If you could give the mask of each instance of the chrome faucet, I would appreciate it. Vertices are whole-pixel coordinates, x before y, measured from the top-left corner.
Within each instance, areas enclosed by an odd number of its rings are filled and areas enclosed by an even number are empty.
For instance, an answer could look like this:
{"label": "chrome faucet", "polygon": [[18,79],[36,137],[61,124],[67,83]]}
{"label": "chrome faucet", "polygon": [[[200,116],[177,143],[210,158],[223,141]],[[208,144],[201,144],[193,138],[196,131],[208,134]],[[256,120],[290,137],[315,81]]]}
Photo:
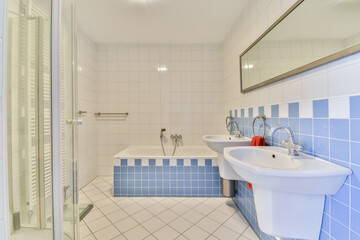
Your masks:
{"label": "chrome faucet", "polygon": [[303,150],[303,146],[297,144],[296,145],[293,131],[290,127],[283,125],[278,125],[270,129],[269,134],[272,138],[274,134],[274,133],[279,130],[282,129],[288,134],[288,141],[283,140],[282,143],[282,145],[288,149],[288,154],[291,156],[298,156],[298,155],[297,151],[301,151]]}
{"label": "chrome faucet", "polygon": [[242,135],[239,129],[239,128],[238,124],[233,120],[235,119],[231,119],[231,120],[227,125],[228,130],[231,135],[232,128],[233,130],[232,126],[231,128],[229,127],[234,125],[236,127],[235,132],[234,130],[235,136],[236,138],[240,138]]}
{"label": "chrome faucet", "polygon": [[175,146],[180,146],[181,143],[182,145],[182,135],[180,134],[172,134],[170,137],[172,141]]}

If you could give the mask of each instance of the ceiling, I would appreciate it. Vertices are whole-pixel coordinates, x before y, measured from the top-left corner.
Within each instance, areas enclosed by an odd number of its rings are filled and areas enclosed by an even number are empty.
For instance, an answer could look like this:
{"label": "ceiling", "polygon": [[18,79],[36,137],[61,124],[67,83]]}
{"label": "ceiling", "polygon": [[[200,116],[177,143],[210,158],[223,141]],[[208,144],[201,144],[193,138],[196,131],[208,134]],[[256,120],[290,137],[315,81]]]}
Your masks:
{"label": "ceiling", "polygon": [[98,43],[109,43],[113,42],[128,43],[133,43],[180,44],[189,43],[193,44],[200,43],[221,43],[224,39],[237,19],[248,0],[77,0],[77,15],[79,28],[94,41]]}

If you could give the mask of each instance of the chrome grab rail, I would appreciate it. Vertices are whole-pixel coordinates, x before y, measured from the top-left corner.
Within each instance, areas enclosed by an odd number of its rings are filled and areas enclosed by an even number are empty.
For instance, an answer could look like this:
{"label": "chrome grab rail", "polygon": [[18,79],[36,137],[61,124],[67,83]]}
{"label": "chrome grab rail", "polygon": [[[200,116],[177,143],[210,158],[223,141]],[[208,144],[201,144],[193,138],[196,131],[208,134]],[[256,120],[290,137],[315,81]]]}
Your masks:
{"label": "chrome grab rail", "polygon": [[262,137],[265,138],[265,121],[266,117],[264,114],[260,116],[256,116],[253,120],[252,127],[253,136],[255,136],[254,126],[257,119],[261,119],[263,124],[263,133]]}

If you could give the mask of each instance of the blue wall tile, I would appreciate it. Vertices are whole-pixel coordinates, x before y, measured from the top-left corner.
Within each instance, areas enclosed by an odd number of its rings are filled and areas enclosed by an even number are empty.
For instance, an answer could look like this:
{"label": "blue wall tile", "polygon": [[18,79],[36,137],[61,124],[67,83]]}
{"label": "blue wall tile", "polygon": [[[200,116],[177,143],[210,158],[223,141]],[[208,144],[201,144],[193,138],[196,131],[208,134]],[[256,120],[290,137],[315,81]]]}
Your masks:
{"label": "blue wall tile", "polygon": [[326,99],[322,100],[317,100],[313,101],[313,117],[316,118],[327,118],[329,117],[329,113],[328,100]]}
{"label": "blue wall tile", "polygon": [[242,118],[245,117],[245,110],[243,109],[241,109],[241,116]]}
{"label": "blue wall tile", "polygon": [[336,159],[347,162],[349,162],[349,142],[347,141],[339,140],[335,139],[331,139],[330,142],[330,157]]}
{"label": "blue wall tile", "polygon": [[356,142],[352,142],[351,145],[351,162],[356,164],[360,165],[360,143]]}
{"label": "blue wall tile", "polygon": [[[360,230],[359,228],[360,220],[360,212],[359,212],[355,210],[351,210],[351,228],[353,229]],[[351,239],[353,239],[352,237]],[[359,238],[360,240],[360,237]]]}
{"label": "blue wall tile", "polygon": [[330,122],[330,137],[333,138],[348,140],[349,138],[349,120],[347,119],[331,119]]}
{"label": "blue wall tile", "polygon": [[350,129],[351,139],[352,141],[356,141],[360,142],[360,120],[352,120],[354,119],[350,120],[351,130]]}
{"label": "blue wall tile", "polygon": [[349,224],[349,210],[347,206],[341,203],[336,200],[332,199],[331,202],[331,214],[332,218],[334,218],[338,221],[346,226],[350,225]]}
{"label": "blue wall tile", "polygon": [[350,117],[353,118],[360,118],[360,96],[354,96],[350,97]]}
{"label": "blue wall tile", "polygon": [[314,119],[313,122],[314,134],[315,136],[328,137],[329,135],[329,120],[327,119]]}
{"label": "blue wall tile", "polygon": [[271,108],[271,117],[274,118],[274,117],[278,118],[279,116],[279,105],[272,105]]}
{"label": "blue wall tile", "polygon": [[135,166],[141,166],[141,159],[135,159]]}
{"label": "blue wall tile", "polygon": [[259,108],[258,106],[258,113],[260,116],[264,114],[264,106],[260,106]]}
{"label": "blue wall tile", "polygon": [[289,117],[293,117],[298,118],[299,116],[299,104],[297,101],[296,103],[292,103],[288,104],[289,116]]}
{"label": "blue wall tile", "polygon": [[249,108],[248,111],[248,115],[250,118],[254,117],[253,114],[253,108]]}
{"label": "blue wall tile", "polygon": [[314,154],[318,156],[319,155],[326,157],[330,156],[329,155],[329,139],[325,138],[318,137],[314,137]]}
{"label": "blue wall tile", "polygon": [[126,166],[127,164],[127,159],[121,159],[121,166]]}
{"label": "blue wall tile", "polygon": [[309,118],[301,118],[300,121],[300,133],[303,134],[312,135],[313,133],[313,120]]}

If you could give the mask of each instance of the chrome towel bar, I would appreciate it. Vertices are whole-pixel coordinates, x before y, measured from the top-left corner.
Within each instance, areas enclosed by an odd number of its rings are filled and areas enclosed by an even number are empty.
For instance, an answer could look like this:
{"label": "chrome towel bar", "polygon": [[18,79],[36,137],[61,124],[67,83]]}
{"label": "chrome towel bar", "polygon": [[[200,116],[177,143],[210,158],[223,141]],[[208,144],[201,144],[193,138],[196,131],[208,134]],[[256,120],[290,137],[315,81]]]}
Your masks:
{"label": "chrome towel bar", "polygon": [[129,114],[128,112],[120,113],[104,113],[98,112],[94,114],[96,117],[104,116],[104,117],[108,116],[106,117],[111,117],[124,116],[128,116]]}
{"label": "chrome towel bar", "polygon": [[260,116],[256,116],[253,120],[252,127],[253,136],[255,136],[254,126],[257,119],[261,119],[263,124],[263,133],[262,137],[265,138],[265,121],[266,117],[264,114]]}

